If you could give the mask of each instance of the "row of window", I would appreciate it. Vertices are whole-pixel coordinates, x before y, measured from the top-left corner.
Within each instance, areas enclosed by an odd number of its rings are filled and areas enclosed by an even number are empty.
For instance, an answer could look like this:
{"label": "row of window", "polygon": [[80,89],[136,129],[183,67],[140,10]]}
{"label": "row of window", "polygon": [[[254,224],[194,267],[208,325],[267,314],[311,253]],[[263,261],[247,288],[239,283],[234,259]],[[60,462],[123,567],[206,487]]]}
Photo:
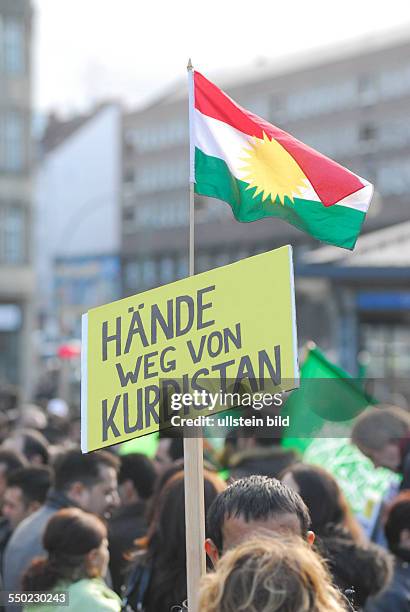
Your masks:
{"label": "row of window", "polygon": [[[243,105],[256,114],[278,121],[297,120],[320,115],[358,106],[374,104],[379,101],[387,100],[410,94],[410,64],[398,68],[383,71],[378,74],[362,75],[356,79],[352,78],[337,82],[315,86],[288,94],[268,94],[243,100]],[[168,121],[157,122],[154,127],[147,126],[129,131],[127,138],[139,152],[164,148],[187,142],[188,138],[188,120],[184,117]]]}
{"label": "row of window", "polygon": [[28,240],[27,229],[27,214],[26,209],[22,205],[15,203],[4,204],[0,202],[0,264],[21,264],[25,263],[27,255],[27,244]]}
{"label": "row of window", "polygon": [[[157,259],[151,258],[146,258],[139,260],[133,260],[129,261],[124,264],[124,281],[128,292],[144,290],[160,285],[166,284],[187,276],[188,272],[188,260],[187,256],[181,255],[168,255]],[[213,253],[207,252],[197,253],[195,260],[195,271],[199,273],[237,261],[266,250],[263,246],[251,250],[241,248],[229,251],[222,251]]]}
{"label": "row of window", "polygon": [[22,21],[11,17],[4,17],[0,16],[0,70],[10,76],[18,76],[24,73],[25,69],[25,28]]}
{"label": "row of window", "polygon": [[[326,155],[336,159],[342,159],[356,153],[367,153],[370,147],[372,151],[405,146],[410,142],[410,117],[401,117],[378,122],[372,121],[366,121],[359,124],[345,124],[333,127],[329,131],[306,128],[295,131],[294,135],[302,141]],[[130,188],[141,193],[179,187],[186,185],[188,180],[188,161],[182,158],[175,160],[154,161],[142,165],[134,170],[134,184]],[[148,219],[152,216],[149,210],[141,212],[141,218],[139,222],[150,224]],[[184,213],[181,207],[180,212],[169,213],[176,219],[181,219],[182,225]],[[165,226],[169,223],[164,221]],[[163,214],[159,211],[159,215]]]}
{"label": "row of window", "polygon": [[[140,203],[133,206],[124,208],[123,220],[125,233],[133,233],[136,229],[143,228],[182,227],[187,226],[189,221],[189,212],[188,197],[184,198],[173,198],[167,197],[163,201]],[[232,213],[230,207],[223,203],[219,204],[202,202],[196,204],[195,213],[195,223],[203,223],[232,217]]]}
{"label": "row of window", "polygon": [[389,100],[410,94],[410,65],[405,65],[400,67],[372,74],[362,75],[356,79],[352,78],[337,82],[317,86],[283,95],[275,94],[264,100],[250,99],[248,108],[257,114],[261,114],[260,109],[269,114],[272,120],[276,118],[282,120],[297,120],[319,115],[338,111],[359,106],[369,106],[385,100]]}
{"label": "row of window", "polygon": [[367,377],[371,379],[373,378],[386,379],[392,377],[407,379],[410,368],[410,353],[408,349],[410,345],[410,330],[403,325],[385,325],[361,324],[361,331],[363,347],[369,353],[369,362],[367,372]]}
{"label": "row of window", "polygon": [[378,122],[372,121],[363,122],[358,125],[350,124],[335,127],[330,131],[315,131],[299,130],[296,135],[299,139],[327,155],[335,158],[347,156],[357,152],[366,152],[366,148],[370,145],[373,151],[378,151],[393,147],[407,146],[410,141],[410,115],[406,117],[399,117]]}
{"label": "row of window", "polygon": [[186,277],[188,273],[188,259],[185,255],[177,258],[165,257],[158,259],[147,258],[140,260],[127,262],[124,266],[124,281],[126,286],[129,291],[140,291],[171,282],[178,279]]}
{"label": "row of window", "polygon": [[182,144],[188,141],[188,124],[186,118],[180,118],[160,123],[154,131],[151,127],[144,127],[137,129],[133,129],[129,130],[126,139],[131,144],[140,152],[148,151],[152,149],[166,147],[170,145]]}
{"label": "row of window", "polygon": [[138,191],[149,191],[157,189],[167,188],[179,186],[188,182],[188,165],[186,159],[185,158],[173,161],[161,161],[157,160],[153,163],[139,166],[136,170],[135,181],[135,186]]}

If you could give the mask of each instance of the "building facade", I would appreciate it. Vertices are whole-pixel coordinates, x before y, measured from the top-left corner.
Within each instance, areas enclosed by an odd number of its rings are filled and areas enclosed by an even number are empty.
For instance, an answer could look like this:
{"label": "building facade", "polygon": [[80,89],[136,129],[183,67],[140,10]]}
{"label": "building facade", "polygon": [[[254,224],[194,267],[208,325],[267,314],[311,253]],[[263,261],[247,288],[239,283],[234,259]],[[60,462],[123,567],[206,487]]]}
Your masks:
{"label": "building facade", "polygon": [[34,278],[32,264],[32,241],[31,237],[32,217],[31,140],[31,58],[32,14],[30,2],[26,0],[1,0],[0,5],[0,384],[18,385],[26,396],[30,393],[33,379],[32,344]]}
{"label": "building facade", "polygon": [[[207,75],[240,104],[275,124],[374,183],[376,190],[362,233],[372,232],[409,219],[410,152],[410,38],[407,33],[396,32],[375,40],[369,39],[293,58],[276,65],[264,62],[230,75]],[[183,277],[187,272],[188,226],[188,136],[186,84],[179,84],[149,105],[125,117],[122,224],[122,265],[123,293],[127,295]],[[228,205],[216,200],[196,198],[196,271],[201,272],[288,243],[294,246],[296,264],[303,263],[307,253],[319,247],[317,242],[278,219],[265,219],[249,224],[241,224],[235,221]],[[353,338],[349,324],[350,308],[342,303],[329,276],[300,274],[296,279],[299,343],[313,339],[334,358],[352,370],[352,365],[343,348],[347,344],[353,342],[351,351],[356,354],[361,348],[360,334]]]}
{"label": "building facade", "polygon": [[90,308],[120,298],[120,269],[119,260],[120,238],[121,150],[121,108],[116,104],[105,104],[86,116],[75,117],[68,121],[50,120],[40,143],[41,155],[36,173],[35,194],[36,220],[36,278],[38,290],[38,298],[36,302],[40,332],[40,353],[52,355],[60,342],[81,338],[81,315]]}

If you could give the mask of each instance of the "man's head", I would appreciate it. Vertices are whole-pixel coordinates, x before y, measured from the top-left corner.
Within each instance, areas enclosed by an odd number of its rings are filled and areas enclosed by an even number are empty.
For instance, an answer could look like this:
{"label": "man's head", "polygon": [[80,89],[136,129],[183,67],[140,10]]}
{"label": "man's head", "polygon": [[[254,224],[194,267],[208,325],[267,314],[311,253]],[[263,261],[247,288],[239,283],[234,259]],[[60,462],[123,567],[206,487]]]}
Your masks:
{"label": "man's head", "polygon": [[119,500],[117,486],[117,475],[119,468],[119,459],[111,453],[106,451],[96,451],[83,455],[80,450],[73,449],[65,452],[58,457],[55,462],[55,488],[64,494],[77,505],[85,511],[91,512],[103,517],[109,514],[113,508],[119,505]]}
{"label": "man's head", "polygon": [[150,498],[153,492],[156,476],[156,472],[152,461],[147,457],[140,453],[132,453],[121,457],[121,464],[118,477],[120,498],[123,505],[134,503],[141,500],[146,500]]}
{"label": "man's head", "polygon": [[277,480],[263,476],[256,475],[238,480],[217,496],[210,508],[207,517],[207,529],[206,552],[214,564],[223,552],[237,545],[250,536],[260,533],[276,532],[297,535],[305,539],[312,544],[314,540],[314,533],[309,531],[310,521],[308,509],[298,494]]}
{"label": "man's head", "polygon": [[13,531],[21,521],[34,512],[44,503],[49,488],[51,483],[51,470],[46,467],[23,467],[11,473],[7,480],[7,487],[4,495],[2,512],[8,520]]}
{"label": "man's head", "polygon": [[389,550],[399,557],[408,562],[410,561],[410,491],[403,491],[392,502],[388,509],[384,527]]}
{"label": "man's head", "polygon": [[33,429],[17,429],[3,444],[4,448],[14,449],[25,456],[31,465],[47,465],[49,461],[48,442],[44,435]]}
{"label": "man's head", "polygon": [[401,459],[400,441],[410,435],[410,414],[403,409],[392,406],[373,408],[361,414],[357,419],[353,427],[352,434],[352,441],[373,463],[377,467],[384,467],[396,472],[400,470]]}
{"label": "man's head", "polygon": [[25,457],[21,455],[14,450],[6,449],[3,446],[0,450],[0,504],[2,502],[7,485],[7,480],[8,476],[15,470],[24,467],[26,463]]}

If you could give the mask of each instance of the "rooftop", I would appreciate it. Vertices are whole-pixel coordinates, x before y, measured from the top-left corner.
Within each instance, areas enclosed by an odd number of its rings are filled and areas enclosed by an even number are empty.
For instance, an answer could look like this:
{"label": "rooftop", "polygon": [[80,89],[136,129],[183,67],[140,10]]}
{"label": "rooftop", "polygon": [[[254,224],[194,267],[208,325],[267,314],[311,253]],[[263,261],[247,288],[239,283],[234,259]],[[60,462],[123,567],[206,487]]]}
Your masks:
{"label": "rooftop", "polygon": [[[403,45],[410,45],[410,24],[386,31],[369,34],[353,40],[346,40],[330,45],[317,47],[273,59],[267,58],[259,58],[249,65],[227,70],[206,71],[206,66],[195,66],[201,73],[203,69],[209,78],[217,83],[223,90],[284,75],[302,70],[349,59],[362,55],[374,53]],[[178,79],[159,95],[141,105],[136,111],[173,102],[184,99],[187,95],[187,84],[186,79]]]}

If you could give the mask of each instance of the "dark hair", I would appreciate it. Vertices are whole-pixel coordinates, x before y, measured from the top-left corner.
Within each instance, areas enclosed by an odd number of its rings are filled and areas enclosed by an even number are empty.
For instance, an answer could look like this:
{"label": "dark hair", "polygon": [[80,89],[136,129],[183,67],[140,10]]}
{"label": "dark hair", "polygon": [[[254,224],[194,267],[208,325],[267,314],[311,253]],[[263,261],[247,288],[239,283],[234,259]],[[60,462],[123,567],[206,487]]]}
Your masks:
{"label": "dark hair", "polygon": [[274,515],[290,513],[296,515],[300,523],[302,536],[306,536],[310,525],[310,519],[308,509],[300,496],[294,491],[277,480],[266,476],[254,475],[236,481],[216,497],[209,510],[207,518],[207,533],[221,553],[223,549],[223,540],[222,531],[225,520],[230,517],[243,517],[246,522],[262,519],[266,519]]}
{"label": "dark hair", "polygon": [[392,502],[388,508],[385,523],[385,533],[389,548],[393,553],[400,557],[402,551],[400,545],[400,535],[402,531],[406,529],[410,530],[410,491],[402,491]]}
{"label": "dark hair", "polygon": [[50,591],[60,579],[74,582],[82,578],[86,575],[84,563],[85,557],[90,551],[99,547],[103,539],[107,537],[107,531],[105,526],[99,518],[91,513],[87,513],[77,508],[66,508],[57,512],[51,517],[46,526],[43,537],[43,545],[48,557],[34,559],[22,577],[22,586],[24,591]]}
{"label": "dark hair", "polygon": [[22,429],[20,430],[16,430],[13,437],[17,438],[17,437],[21,436],[23,440],[23,446],[22,451],[29,462],[34,456],[38,455],[41,457],[43,464],[47,465],[49,461],[48,442],[44,435],[34,429]]}
{"label": "dark hair", "polygon": [[7,477],[7,486],[21,489],[24,500],[26,504],[35,501],[39,502],[41,505],[45,501],[48,490],[51,485],[51,469],[47,467],[39,467],[24,467],[14,471]]}
{"label": "dark hair", "polygon": [[[149,527],[147,537],[140,542],[147,549],[147,559],[152,565],[152,576],[145,603],[147,612],[157,612],[161,610],[169,610],[172,606],[186,599],[186,550],[184,473],[180,471],[171,477],[163,488],[158,501],[155,514]],[[216,496],[226,485],[218,475],[204,470],[204,477],[205,515]]]}
{"label": "dark hair", "polygon": [[148,457],[141,453],[131,453],[121,457],[121,464],[118,479],[120,484],[129,479],[133,484],[138,496],[142,499],[148,499],[152,495],[156,478],[156,472],[152,461]]}
{"label": "dark hair", "polygon": [[156,480],[154,488],[153,494],[148,504],[146,514],[147,524],[150,525],[154,519],[155,515],[157,511],[158,505],[161,495],[163,489],[169,480],[176,474],[184,470],[184,464],[183,460],[178,460],[170,465]]}
{"label": "dark hair", "polygon": [[361,529],[351,512],[344,496],[335,478],[322,467],[299,463],[290,466],[282,472],[281,477],[289,473],[298,485],[299,492],[309,511],[313,531],[318,535],[325,533],[330,526],[339,525],[347,529],[355,540],[359,540],[362,535]]}
{"label": "dark hair", "polygon": [[353,597],[354,604],[361,609],[365,604],[368,597],[375,596],[382,591],[392,578],[392,565],[390,555],[379,546],[371,542],[357,543],[347,534],[346,530],[335,528],[333,532],[319,538],[315,541],[316,549],[324,558],[333,577],[333,582],[343,592],[352,588],[354,592]]}
{"label": "dark hair", "polygon": [[183,437],[182,436],[178,437],[172,437],[171,440],[169,450],[169,455],[172,461],[175,461],[184,457],[184,448]]}
{"label": "dark hair", "polygon": [[6,465],[6,472],[10,472],[17,469],[24,467],[27,463],[26,458],[17,452],[13,450],[3,449],[0,448],[0,465],[2,464]]}
{"label": "dark hair", "polygon": [[119,458],[109,452],[101,450],[92,452],[87,454],[82,454],[80,450],[73,449],[60,454],[56,459],[54,465],[55,472],[54,485],[57,490],[65,491],[75,482],[81,482],[87,486],[92,486],[101,481],[100,466],[105,466],[113,468],[118,472],[120,463]]}

